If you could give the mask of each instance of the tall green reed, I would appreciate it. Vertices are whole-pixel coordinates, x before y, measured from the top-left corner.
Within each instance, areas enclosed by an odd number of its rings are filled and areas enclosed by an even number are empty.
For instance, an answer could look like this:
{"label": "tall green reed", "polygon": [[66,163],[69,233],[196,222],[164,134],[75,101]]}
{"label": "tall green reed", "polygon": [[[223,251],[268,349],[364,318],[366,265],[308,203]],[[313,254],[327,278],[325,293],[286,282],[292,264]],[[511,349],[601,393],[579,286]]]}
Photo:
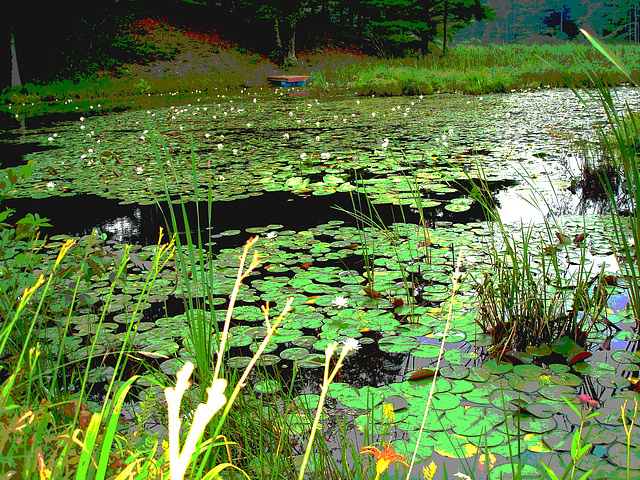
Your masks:
{"label": "tall green reed", "polygon": [[[616,105],[615,96],[608,83],[595,73],[589,64],[583,59],[581,67],[596,89],[592,90],[584,89],[574,76],[566,72],[564,77],[566,83],[583,103],[588,107],[587,98],[594,100],[602,107],[608,122],[608,130],[599,130],[600,144],[604,158],[612,162],[617,170],[619,182],[611,182],[606,174],[600,178],[609,199],[610,215],[613,225],[616,257],[624,279],[624,285],[629,295],[629,304],[637,325],[640,325],[640,270],[638,270],[638,250],[640,243],[640,194],[640,162],[638,157],[640,150],[640,127],[637,115],[627,104],[622,110]],[[637,76],[630,71],[611,49],[585,30],[581,30],[589,41],[629,82],[637,87]]]}

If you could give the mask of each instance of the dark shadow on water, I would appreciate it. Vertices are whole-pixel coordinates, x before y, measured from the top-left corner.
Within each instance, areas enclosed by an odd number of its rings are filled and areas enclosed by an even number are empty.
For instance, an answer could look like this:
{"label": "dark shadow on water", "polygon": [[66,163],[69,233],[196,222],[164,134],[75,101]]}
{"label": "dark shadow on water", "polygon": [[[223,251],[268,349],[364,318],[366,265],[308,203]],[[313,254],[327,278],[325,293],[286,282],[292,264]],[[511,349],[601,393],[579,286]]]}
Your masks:
{"label": "dark shadow on water", "polygon": [[[11,218],[15,221],[28,213],[37,213],[42,217],[49,218],[53,227],[43,229],[46,235],[68,234],[73,236],[89,234],[95,227],[107,234],[109,239],[121,243],[147,245],[157,243],[160,226],[166,230],[171,217],[166,202],[159,205],[122,205],[117,201],[93,195],[66,197],[52,197],[45,199],[13,199],[3,202],[4,206],[17,210]],[[250,227],[262,227],[273,224],[281,225],[286,229],[301,231],[334,220],[342,220],[348,223],[354,223],[352,216],[335,208],[340,207],[348,211],[353,211],[352,197],[347,193],[318,196],[310,195],[306,196],[296,195],[289,192],[266,192],[259,196],[225,202],[213,202],[211,228],[207,217],[208,207],[205,202],[200,204],[201,232],[209,231],[212,236],[228,230],[244,230]],[[459,223],[484,220],[484,215],[479,205],[475,201],[471,209],[462,213],[451,212],[441,207],[425,209],[424,214],[428,222],[433,223],[441,221]],[[420,217],[412,208],[377,204],[376,209],[385,224],[389,225],[394,222],[419,223]],[[195,203],[186,203],[186,208],[191,228],[197,226]],[[178,218],[178,230],[184,230],[180,205],[176,205],[175,211]],[[457,194],[435,197],[444,200]]]}

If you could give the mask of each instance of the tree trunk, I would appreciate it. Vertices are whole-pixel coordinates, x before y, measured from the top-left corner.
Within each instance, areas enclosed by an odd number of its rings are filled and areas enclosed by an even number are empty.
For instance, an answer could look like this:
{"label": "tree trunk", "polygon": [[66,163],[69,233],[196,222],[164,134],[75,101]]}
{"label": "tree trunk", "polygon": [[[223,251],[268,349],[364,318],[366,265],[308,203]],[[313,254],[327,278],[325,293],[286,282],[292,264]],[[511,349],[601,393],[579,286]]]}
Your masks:
{"label": "tree trunk", "polygon": [[16,52],[15,45],[15,40],[14,36],[10,33],[11,67],[11,86],[22,86],[19,72]]}
{"label": "tree trunk", "polygon": [[448,9],[449,5],[448,0],[445,0],[443,19],[443,45],[442,56],[445,56],[446,52],[447,36],[447,29],[448,13]]}
{"label": "tree trunk", "polygon": [[283,35],[282,42],[282,65],[289,66],[297,64],[297,59],[295,51],[295,44],[296,26],[297,20],[294,18],[284,19],[284,28],[280,30]]}
{"label": "tree trunk", "polygon": [[425,57],[429,55],[429,43],[430,39],[429,35],[425,32],[423,32],[421,39],[421,53],[423,57]]}
{"label": "tree trunk", "polygon": [[275,24],[274,24],[276,39],[276,45],[278,52],[278,61],[280,65],[286,66],[295,65],[297,62],[297,58],[295,52],[295,40],[296,18],[287,18],[281,19],[275,18]]}
{"label": "tree trunk", "polygon": [[12,63],[13,59],[12,54],[13,49],[12,46],[12,34],[10,30],[7,25],[5,25],[6,29],[2,42],[4,46],[4,51],[2,65],[2,72],[0,78],[0,91],[6,87],[11,86],[12,74]]}

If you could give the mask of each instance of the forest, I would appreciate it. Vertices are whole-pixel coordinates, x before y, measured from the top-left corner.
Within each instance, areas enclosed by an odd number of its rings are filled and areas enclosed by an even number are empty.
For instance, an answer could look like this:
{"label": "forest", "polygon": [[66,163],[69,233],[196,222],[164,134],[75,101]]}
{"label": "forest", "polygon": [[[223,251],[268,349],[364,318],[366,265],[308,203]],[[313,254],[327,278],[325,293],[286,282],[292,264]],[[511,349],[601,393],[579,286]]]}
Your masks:
{"label": "forest", "polygon": [[152,2],[148,0],[100,0],[81,10],[67,4],[52,3],[34,9],[28,4],[21,4],[12,16],[5,16],[4,57],[0,88],[11,85],[12,50],[17,54],[22,82],[43,82],[87,76],[99,70],[110,70],[125,62],[146,62],[168,55],[149,44],[144,50],[135,44],[130,26],[139,19],[151,17],[168,19],[172,23],[217,33],[244,48],[269,57],[280,64],[295,64],[298,52],[326,46],[355,49],[381,58],[423,56],[436,51],[444,55],[451,42],[471,42],[481,44],[579,42],[578,29],[584,27],[608,42],[637,44],[639,39],[638,0],[607,1],[573,0],[559,1],[517,0],[279,0],[165,0]]}

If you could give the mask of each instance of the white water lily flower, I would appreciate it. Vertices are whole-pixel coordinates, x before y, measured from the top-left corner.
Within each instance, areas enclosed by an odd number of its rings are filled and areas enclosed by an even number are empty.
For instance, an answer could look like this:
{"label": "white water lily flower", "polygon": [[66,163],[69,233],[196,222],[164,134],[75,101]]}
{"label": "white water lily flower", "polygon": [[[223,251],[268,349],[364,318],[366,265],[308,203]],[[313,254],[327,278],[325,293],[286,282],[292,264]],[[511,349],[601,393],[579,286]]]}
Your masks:
{"label": "white water lily flower", "polygon": [[356,351],[361,348],[360,342],[357,340],[353,338],[348,338],[344,343],[344,348],[348,351]]}
{"label": "white water lily flower", "polygon": [[347,306],[348,304],[348,298],[343,296],[336,296],[336,297],[332,302],[333,305],[342,308]]}
{"label": "white water lily flower", "polygon": [[46,185],[46,187],[50,189],[55,188],[56,184],[53,182],[48,182]]}
{"label": "white water lily flower", "polygon": [[269,232],[266,234],[266,238],[272,239],[276,237],[277,235],[277,233],[275,232]]}

